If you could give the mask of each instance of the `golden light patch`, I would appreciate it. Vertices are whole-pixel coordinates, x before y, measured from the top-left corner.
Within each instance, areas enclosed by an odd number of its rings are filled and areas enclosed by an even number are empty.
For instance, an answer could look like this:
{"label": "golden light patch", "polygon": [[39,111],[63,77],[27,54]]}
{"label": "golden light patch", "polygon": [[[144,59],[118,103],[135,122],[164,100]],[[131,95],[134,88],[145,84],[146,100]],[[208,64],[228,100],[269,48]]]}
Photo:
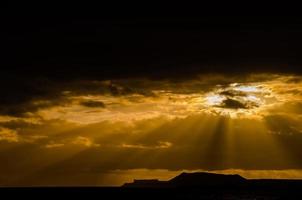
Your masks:
{"label": "golden light patch", "polygon": [[259,113],[261,109],[270,103],[275,103],[273,102],[267,102],[266,97],[270,95],[274,95],[272,91],[268,88],[262,86],[262,83],[232,83],[223,87],[219,87],[213,91],[208,93],[205,98],[206,99],[205,103],[209,110],[215,113],[219,113],[223,115],[227,115],[231,117],[254,117]]}
{"label": "golden light patch", "polygon": [[1,128],[0,131],[0,141],[16,142],[20,141],[19,140],[19,138],[17,132],[14,130],[9,129],[5,128]]}

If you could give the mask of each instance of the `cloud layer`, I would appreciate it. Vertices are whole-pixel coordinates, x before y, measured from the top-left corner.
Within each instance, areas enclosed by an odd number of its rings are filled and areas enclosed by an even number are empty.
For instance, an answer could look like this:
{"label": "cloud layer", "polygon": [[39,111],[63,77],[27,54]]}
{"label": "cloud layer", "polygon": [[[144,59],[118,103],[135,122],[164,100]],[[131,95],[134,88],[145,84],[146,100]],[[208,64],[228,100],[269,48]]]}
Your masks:
{"label": "cloud layer", "polygon": [[203,76],[186,80],[173,80],[125,79],[101,81],[97,80],[83,80],[59,82],[50,82],[46,85],[33,85],[33,91],[29,95],[25,93],[12,102],[8,101],[12,96],[5,98],[0,103],[0,161],[7,164],[0,167],[0,185],[57,184],[68,185],[69,181],[64,182],[61,176],[70,177],[74,174],[78,176],[74,184],[89,183],[89,176],[98,175],[104,177],[117,170],[127,171],[136,169],[181,171],[186,170],[244,170],[247,175],[249,170],[302,170],[301,154],[302,136],[301,116],[302,104],[302,80],[301,76],[269,74],[260,74],[241,77],[219,75]]}

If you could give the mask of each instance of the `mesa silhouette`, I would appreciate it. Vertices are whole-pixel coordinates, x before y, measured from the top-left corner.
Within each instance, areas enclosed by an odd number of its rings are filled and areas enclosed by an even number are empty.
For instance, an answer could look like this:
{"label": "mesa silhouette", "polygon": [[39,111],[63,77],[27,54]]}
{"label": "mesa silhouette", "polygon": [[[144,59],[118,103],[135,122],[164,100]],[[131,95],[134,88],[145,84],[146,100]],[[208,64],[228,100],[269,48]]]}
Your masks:
{"label": "mesa silhouette", "polygon": [[237,174],[231,175],[219,174],[203,172],[188,173],[184,172],[179,175],[167,181],[159,181],[158,179],[140,180],[135,179],[132,183],[126,183],[122,186],[125,187],[193,187],[208,186],[206,187],[215,186],[222,186],[226,185],[231,186],[236,186],[241,185],[247,182],[247,179],[244,178]]}
{"label": "mesa silhouette", "polygon": [[11,196],[23,194],[24,195],[32,193],[45,194],[49,197],[55,198],[59,195],[69,197],[73,195],[76,197],[87,198],[87,194],[92,194],[92,196],[97,196],[126,199],[154,199],[158,198],[177,199],[188,199],[188,197],[195,199],[289,199],[290,197],[294,197],[294,199],[302,199],[302,180],[268,179],[246,179],[237,174],[231,175],[220,174],[201,172],[197,172],[193,173],[182,173],[175,177],[167,181],[161,181],[157,179],[141,180],[135,180],[131,183],[126,183],[120,187],[99,187],[97,186],[89,187],[12,187],[0,188],[0,193]]}
{"label": "mesa silhouette", "polygon": [[194,188],[221,189],[219,188],[228,189],[262,189],[268,189],[266,190],[275,189],[293,189],[302,188],[302,180],[284,179],[247,179],[237,174],[228,175],[226,174],[221,174],[202,172],[188,173],[184,172],[179,175],[167,181],[161,181],[157,179],[138,180],[136,179],[131,183],[126,183],[121,187],[126,188]]}

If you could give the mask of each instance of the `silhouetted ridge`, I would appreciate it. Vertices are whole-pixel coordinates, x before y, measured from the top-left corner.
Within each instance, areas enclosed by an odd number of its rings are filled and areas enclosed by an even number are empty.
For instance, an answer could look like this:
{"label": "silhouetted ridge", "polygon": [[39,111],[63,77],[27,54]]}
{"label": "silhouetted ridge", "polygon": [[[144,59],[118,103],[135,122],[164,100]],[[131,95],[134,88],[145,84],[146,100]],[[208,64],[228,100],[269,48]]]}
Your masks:
{"label": "silhouetted ridge", "polygon": [[240,185],[246,182],[247,180],[239,175],[235,174],[236,175],[228,175],[211,173],[201,172],[197,172],[195,173],[182,173],[168,181],[160,181],[156,179],[146,180],[136,180],[135,179],[133,183],[126,183],[122,186],[127,187],[188,187],[219,186],[231,186]]}
{"label": "silhouetted ridge", "polygon": [[170,180],[169,183],[175,186],[204,186],[227,185],[240,184],[246,181],[246,179],[237,174],[233,175],[229,175],[210,173],[202,172],[190,173],[186,173],[184,172]]}

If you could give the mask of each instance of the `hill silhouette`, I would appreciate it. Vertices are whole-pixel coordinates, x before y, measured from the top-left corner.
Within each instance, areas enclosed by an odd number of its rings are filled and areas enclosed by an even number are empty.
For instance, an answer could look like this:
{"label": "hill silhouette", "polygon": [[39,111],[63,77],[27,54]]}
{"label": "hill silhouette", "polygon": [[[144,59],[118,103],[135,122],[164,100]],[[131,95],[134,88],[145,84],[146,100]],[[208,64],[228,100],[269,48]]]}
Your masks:
{"label": "hill silhouette", "polygon": [[212,186],[215,187],[227,185],[228,186],[235,186],[241,185],[247,182],[247,179],[244,178],[237,174],[231,175],[219,174],[203,172],[188,173],[184,172],[179,175],[167,181],[160,181],[156,179],[146,180],[136,180],[136,179],[131,183],[126,183],[122,186],[125,187],[200,187],[204,186],[208,187]]}
{"label": "hill silhouette", "polygon": [[213,186],[217,185],[234,184],[239,184],[243,183],[247,180],[246,179],[237,174],[233,175],[218,174],[212,173],[201,172],[191,173],[186,173],[184,172],[170,180],[169,183],[175,186],[205,186],[203,185],[209,186],[213,185]]}
{"label": "hill silhouette", "polygon": [[121,187],[100,187],[96,186],[92,187],[21,187],[13,188],[9,187],[0,189],[1,195],[7,195],[11,197],[15,195],[22,196],[34,193],[35,197],[38,193],[38,196],[45,195],[50,198],[56,198],[65,196],[69,198],[73,195],[78,198],[87,199],[87,194],[91,194],[91,196],[107,197],[111,199],[117,198],[124,199],[194,199],[302,199],[302,180],[267,179],[246,179],[236,174],[232,175],[218,174],[202,172],[197,172],[195,173],[182,173],[175,177],[167,181],[161,181],[156,179],[142,180],[135,180],[131,183],[126,183]]}

